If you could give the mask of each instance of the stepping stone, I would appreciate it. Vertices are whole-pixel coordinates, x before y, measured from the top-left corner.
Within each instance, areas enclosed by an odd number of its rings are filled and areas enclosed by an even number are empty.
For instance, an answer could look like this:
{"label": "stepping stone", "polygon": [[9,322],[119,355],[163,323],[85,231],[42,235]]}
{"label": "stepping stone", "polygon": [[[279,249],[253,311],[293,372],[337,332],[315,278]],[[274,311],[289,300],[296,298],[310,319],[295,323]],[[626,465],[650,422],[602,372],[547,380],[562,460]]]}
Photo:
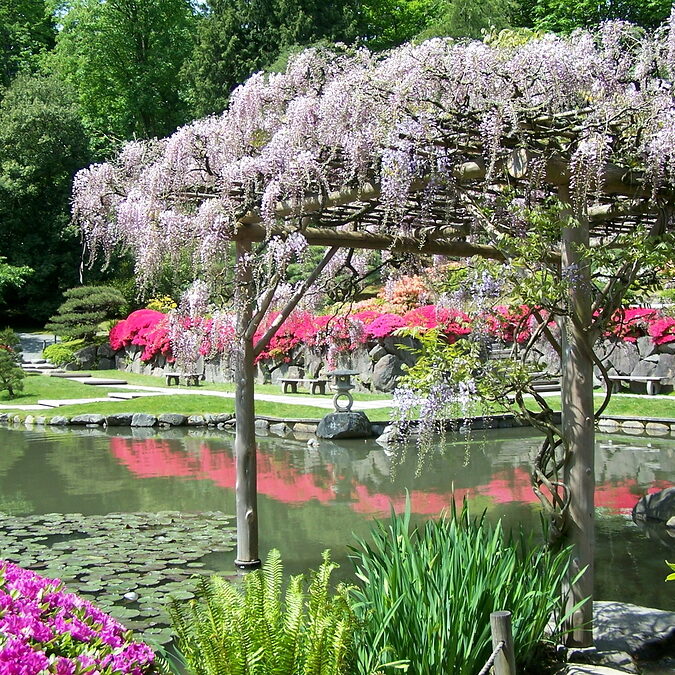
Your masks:
{"label": "stepping stone", "polygon": [[75,376],[72,371],[68,372],[69,371],[58,370],[60,371],[53,371],[47,374],[51,377],[56,377],[69,379],[82,378],[88,378],[93,377],[88,373],[78,373]]}
{"label": "stepping stone", "polygon": [[148,397],[164,395],[173,395],[174,391],[169,394],[168,392],[147,392],[109,392],[108,397],[112,399],[126,400],[130,400],[144,397]]}
{"label": "stepping stone", "polygon": [[84,384],[95,386],[108,385],[120,385],[127,384],[126,380],[115,379],[109,378],[99,378],[90,376],[88,377],[76,377],[70,378],[74,381],[78,381]]}

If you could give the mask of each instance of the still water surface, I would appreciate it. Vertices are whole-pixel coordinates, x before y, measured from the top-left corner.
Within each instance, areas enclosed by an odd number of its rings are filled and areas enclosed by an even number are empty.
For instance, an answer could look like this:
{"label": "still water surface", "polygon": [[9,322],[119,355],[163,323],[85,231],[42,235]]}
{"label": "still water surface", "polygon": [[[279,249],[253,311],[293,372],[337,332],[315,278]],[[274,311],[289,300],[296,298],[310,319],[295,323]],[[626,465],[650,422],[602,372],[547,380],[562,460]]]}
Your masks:
{"label": "still water surface", "polygon": [[[366,537],[371,519],[387,516],[391,508],[402,511],[408,491],[414,513],[423,518],[435,516],[456,497],[467,497],[475,514],[487,509],[490,518],[502,518],[506,526],[538,527],[539,510],[529,482],[529,458],[538,444],[535,434],[521,430],[500,430],[445,444],[417,476],[414,458],[403,464],[392,478],[392,459],[374,441],[321,441],[313,447],[304,440],[260,438],[258,473],[261,552],[279,548],[288,570],[295,571],[317,566],[322,551],[329,547],[347,575],[350,570],[347,547],[356,536]],[[233,514],[235,474],[231,436],[208,431],[174,430],[150,434],[143,430],[107,434],[99,430],[16,430],[0,428],[0,510],[16,515],[75,512],[90,515],[116,512],[201,511],[221,510]],[[598,510],[596,597],[675,610],[675,594],[663,581],[668,571],[663,560],[675,560],[675,540],[662,531],[646,532],[633,525],[629,512],[642,494],[675,485],[675,440],[600,436],[596,447],[597,504]],[[220,563],[232,570],[234,553]]]}

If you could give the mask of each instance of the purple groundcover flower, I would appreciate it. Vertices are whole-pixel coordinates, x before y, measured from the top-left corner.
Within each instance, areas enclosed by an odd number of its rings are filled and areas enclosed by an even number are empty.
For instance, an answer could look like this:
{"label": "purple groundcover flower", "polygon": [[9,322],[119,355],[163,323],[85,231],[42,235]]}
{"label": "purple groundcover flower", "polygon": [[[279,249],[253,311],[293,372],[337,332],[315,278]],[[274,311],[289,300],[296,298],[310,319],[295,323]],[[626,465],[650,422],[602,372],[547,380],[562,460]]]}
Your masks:
{"label": "purple groundcover flower", "polygon": [[146,644],[133,641],[131,634],[123,625],[87,601],[74,594],[66,592],[61,581],[46,578],[6,561],[0,561],[0,675],[81,675],[149,675],[156,672],[153,652]]}

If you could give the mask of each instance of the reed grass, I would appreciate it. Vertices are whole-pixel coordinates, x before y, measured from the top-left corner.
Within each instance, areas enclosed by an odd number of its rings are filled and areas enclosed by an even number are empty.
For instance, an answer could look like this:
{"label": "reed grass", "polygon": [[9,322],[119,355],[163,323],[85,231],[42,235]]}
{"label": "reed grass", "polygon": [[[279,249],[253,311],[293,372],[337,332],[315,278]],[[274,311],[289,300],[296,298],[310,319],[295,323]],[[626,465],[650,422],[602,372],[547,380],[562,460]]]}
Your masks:
{"label": "reed grass", "polygon": [[[393,514],[389,524],[375,523],[370,541],[362,540],[352,549],[359,585],[352,592],[355,612],[362,624],[357,643],[358,671],[363,674],[378,671],[389,673],[406,664],[409,675],[436,675],[440,673],[474,675],[479,672],[491,653],[490,612],[502,610],[511,610],[517,663],[520,668],[531,666],[540,657],[543,642],[553,640],[563,621],[562,583],[569,566],[569,550],[554,553],[522,533],[512,536],[499,525],[490,525],[483,516],[473,518],[465,501],[460,511],[454,504],[449,513],[420,527],[411,525],[409,508],[400,516]],[[553,635],[548,626],[553,618]]]}

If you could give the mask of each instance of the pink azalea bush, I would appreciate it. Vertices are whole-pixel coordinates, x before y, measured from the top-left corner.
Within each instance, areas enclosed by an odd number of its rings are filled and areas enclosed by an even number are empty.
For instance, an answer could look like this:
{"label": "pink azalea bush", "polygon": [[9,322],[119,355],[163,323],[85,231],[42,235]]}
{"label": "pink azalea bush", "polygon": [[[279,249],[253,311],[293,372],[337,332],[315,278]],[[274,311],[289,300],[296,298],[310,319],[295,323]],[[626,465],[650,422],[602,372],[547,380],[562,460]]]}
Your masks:
{"label": "pink azalea bush", "polygon": [[164,313],[150,309],[141,309],[131,313],[127,318],[117,323],[110,331],[109,340],[111,347],[116,351],[130,345],[144,346],[144,350],[141,359],[147,362],[159,353],[167,357],[171,355],[167,317]]}
{"label": "pink azalea bush", "polygon": [[[265,349],[258,357],[258,361],[291,362],[295,348],[306,346],[326,355],[332,363],[339,354],[350,352],[362,345],[392,336],[400,329],[412,328],[422,332],[439,328],[451,343],[481,328],[490,336],[505,343],[525,343],[531,336],[536,323],[532,308],[525,305],[513,306],[497,305],[489,314],[473,319],[461,311],[436,305],[427,305],[398,311],[391,305],[380,305],[370,302],[358,304],[357,311],[342,315],[315,315],[305,310],[293,312],[274,335]],[[111,330],[109,343],[116,350],[132,344],[145,347],[141,358],[146,362],[159,353],[172,360],[172,339],[179,348],[181,340],[189,342],[190,351],[209,357],[229,351],[234,339],[234,317],[230,314],[209,318],[168,316],[152,309],[135,311]],[[624,308],[617,311],[604,334],[633,343],[640,337],[649,336],[656,345],[675,341],[675,319],[664,315],[654,309]],[[256,342],[264,335],[279,314],[271,312],[255,333]],[[179,321],[181,338],[176,337],[173,322]]]}
{"label": "pink azalea bush", "polygon": [[60,580],[51,580],[6,561],[0,561],[0,672],[4,675],[147,675],[158,672],[154,664],[154,653],[148,645],[132,640],[131,632],[114,619],[87,601],[74,594],[66,592]]}

